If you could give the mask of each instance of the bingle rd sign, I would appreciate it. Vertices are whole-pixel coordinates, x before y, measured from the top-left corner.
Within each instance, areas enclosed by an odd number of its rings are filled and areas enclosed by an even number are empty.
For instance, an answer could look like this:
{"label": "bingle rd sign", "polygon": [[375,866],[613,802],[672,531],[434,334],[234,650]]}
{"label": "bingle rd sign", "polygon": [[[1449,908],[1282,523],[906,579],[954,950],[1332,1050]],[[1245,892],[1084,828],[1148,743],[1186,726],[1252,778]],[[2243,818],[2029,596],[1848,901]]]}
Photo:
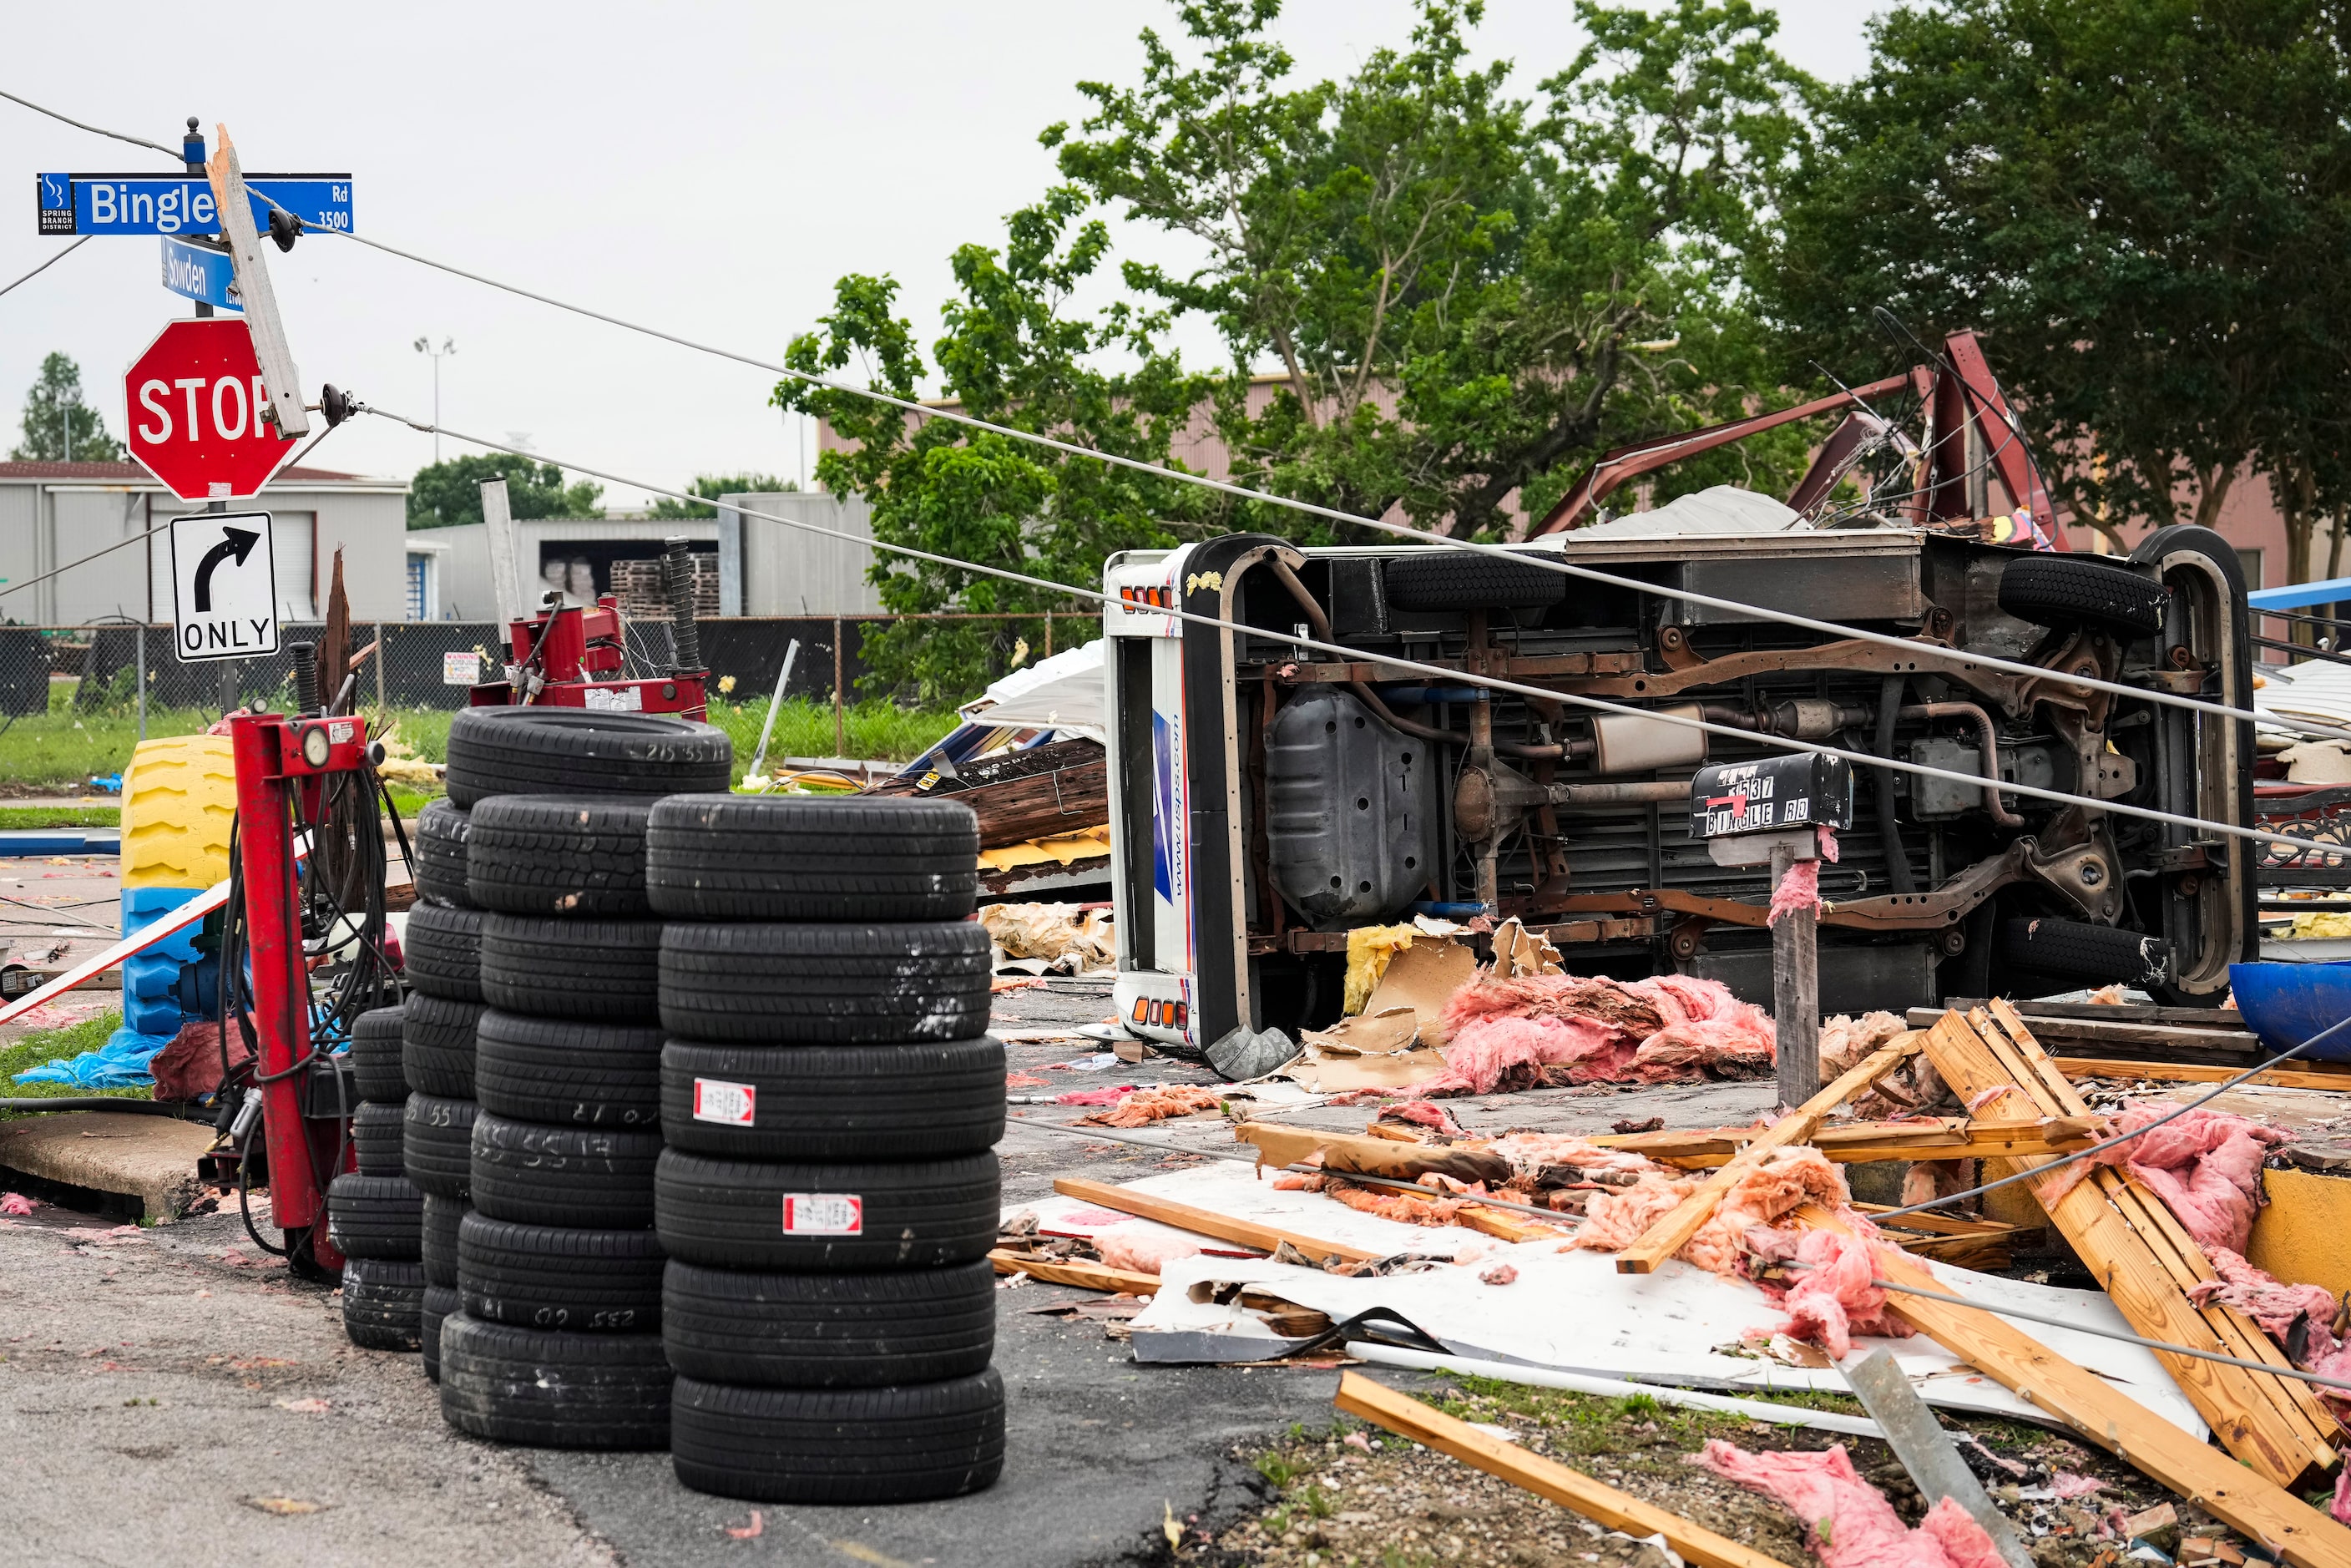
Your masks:
{"label": "bingle rd sign", "polygon": [[200,501],[253,497],[288,457],[296,444],[262,418],[268,401],[248,325],[239,319],[174,320],[131,366],[124,383],[131,454],[180,498]]}

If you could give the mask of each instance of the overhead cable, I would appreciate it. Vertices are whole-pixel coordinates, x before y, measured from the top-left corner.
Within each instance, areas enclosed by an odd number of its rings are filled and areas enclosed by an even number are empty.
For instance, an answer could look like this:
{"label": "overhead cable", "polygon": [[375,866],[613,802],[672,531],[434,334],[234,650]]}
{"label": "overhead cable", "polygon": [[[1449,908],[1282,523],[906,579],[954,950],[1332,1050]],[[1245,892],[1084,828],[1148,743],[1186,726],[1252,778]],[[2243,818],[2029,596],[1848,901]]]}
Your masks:
{"label": "overhead cable", "polygon": [[[1995,787],[1981,772],[1963,772],[1782,736],[1759,737],[1754,731],[1698,717],[1546,688],[1399,657],[1375,655],[1370,660],[1380,667],[1438,677],[1446,684],[1468,685],[1608,713],[1632,715],[1662,723],[1837,758],[1859,768],[1888,769],[1959,783],[1979,790]],[[735,507],[736,513],[900,556],[1107,605],[1118,601],[1107,593],[827,528],[811,521]],[[2318,841],[2003,780],[1996,785],[2001,793],[2038,799],[2304,851],[2341,847]],[[707,500],[633,477],[424,421],[369,405],[364,411],[427,434],[438,434],[494,450],[529,457],[614,483],[642,488],[651,495],[707,504]],[[1189,611],[1153,609],[1144,613],[1249,635],[1268,635],[1266,629]],[[1306,648],[1352,660],[1365,658],[1364,651],[1300,633],[1285,633],[1280,639],[1285,646]]]}
{"label": "overhead cable", "polygon": [[87,243],[92,236],[84,235],[76,239],[24,274],[0,287],[0,295],[5,295],[37,276]]}
{"label": "overhead cable", "polygon": [[184,162],[182,152],[139,137],[110,130],[85,122],[4,89],[0,89],[0,99],[5,99],[27,109],[88,132],[156,151],[178,162]]}

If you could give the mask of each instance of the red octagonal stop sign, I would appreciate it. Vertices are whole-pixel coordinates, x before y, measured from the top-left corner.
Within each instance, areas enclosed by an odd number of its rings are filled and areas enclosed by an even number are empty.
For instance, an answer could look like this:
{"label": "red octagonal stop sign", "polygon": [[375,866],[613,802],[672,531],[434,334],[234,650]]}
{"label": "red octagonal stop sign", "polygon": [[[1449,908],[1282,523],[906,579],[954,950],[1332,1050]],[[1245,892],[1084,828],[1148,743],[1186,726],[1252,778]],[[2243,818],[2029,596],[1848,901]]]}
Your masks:
{"label": "red octagonal stop sign", "polygon": [[267,401],[248,325],[243,319],[221,319],[172,321],[130,368],[125,382],[130,453],[181,498],[198,501],[253,497],[290,455],[295,444],[259,417]]}

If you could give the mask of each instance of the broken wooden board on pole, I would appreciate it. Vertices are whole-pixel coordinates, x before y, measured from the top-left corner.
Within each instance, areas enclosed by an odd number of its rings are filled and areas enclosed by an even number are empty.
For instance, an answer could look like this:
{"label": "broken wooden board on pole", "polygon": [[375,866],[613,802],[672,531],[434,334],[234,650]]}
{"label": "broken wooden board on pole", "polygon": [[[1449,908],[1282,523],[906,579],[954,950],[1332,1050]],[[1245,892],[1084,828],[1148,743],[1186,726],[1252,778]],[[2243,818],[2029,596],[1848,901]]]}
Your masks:
{"label": "broken wooden board on pole", "polygon": [[[2055,1225],[2137,1333],[2153,1339],[2285,1367],[2284,1355],[2256,1324],[2218,1301],[2198,1308],[2184,1291],[2214,1275],[2201,1250],[2163,1204],[2121,1170],[2100,1166],[2056,1199],[2035,1191]],[[2230,1453],[2278,1487],[2292,1486],[2308,1469],[2334,1464],[2333,1423],[2306,1385],[2222,1364],[2158,1352],[2158,1356]],[[1967,1020],[1949,1011],[1925,1035],[1925,1053],[1947,1083],[1966,1103],[2005,1086],[2016,1111],[2030,1107],[2053,1117],[2086,1115],[2089,1108],[2006,1003],[1996,1001]],[[2011,1163],[2022,1171],[2049,1164],[2048,1156],[2022,1156]]]}
{"label": "broken wooden board on pole", "polygon": [[[1839,1164],[1998,1157],[2068,1152],[2095,1142],[2095,1121],[2086,1117],[2044,1117],[2029,1120],[1972,1120],[1963,1116],[1907,1122],[1855,1122],[1817,1128],[1808,1141],[1830,1160]],[[1753,1128],[1725,1128],[1600,1135],[1590,1140],[1596,1145],[1637,1154],[1652,1160],[1686,1168],[1708,1168],[1725,1165],[1755,1135]]]}

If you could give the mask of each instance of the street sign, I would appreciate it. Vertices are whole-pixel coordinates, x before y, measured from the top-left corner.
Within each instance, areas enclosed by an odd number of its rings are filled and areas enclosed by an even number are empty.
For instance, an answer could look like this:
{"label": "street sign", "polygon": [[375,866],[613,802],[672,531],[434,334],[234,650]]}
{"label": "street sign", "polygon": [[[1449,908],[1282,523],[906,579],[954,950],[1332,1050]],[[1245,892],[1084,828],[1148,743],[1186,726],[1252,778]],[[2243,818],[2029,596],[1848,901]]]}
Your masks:
{"label": "street sign", "polygon": [[167,235],[161,238],[162,281],[167,290],[221,308],[241,310],[243,307],[235,281],[233,258],[226,250]]}
{"label": "street sign", "polygon": [[[129,235],[218,232],[221,226],[214,190],[205,176],[57,172],[37,174],[37,232],[44,235]],[[265,196],[301,218],[307,228],[351,232],[352,180],[349,174],[256,174],[245,177],[256,225],[266,229],[269,207]]]}
{"label": "street sign", "polygon": [[199,513],[173,517],[169,530],[173,587],[173,647],[182,663],[260,656],[277,652],[278,640],[270,513]]}
{"label": "street sign", "polygon": [[257,417],[268,401],[248,324],[240,319],[212,319],[172,321],[130,368],[124,382],[130,453],[176,495],[190,501],[254,497],[291,454],[295,444]]}
{"label": "street sign", "polygon": [[1842,759],[1806,753],[1766,758],[1753,761],[1709,766],[1700,769],[1692,780],[1688,832],[1698,839],[1823,825],[1840,831],[1852,825],[1852,767]]}

